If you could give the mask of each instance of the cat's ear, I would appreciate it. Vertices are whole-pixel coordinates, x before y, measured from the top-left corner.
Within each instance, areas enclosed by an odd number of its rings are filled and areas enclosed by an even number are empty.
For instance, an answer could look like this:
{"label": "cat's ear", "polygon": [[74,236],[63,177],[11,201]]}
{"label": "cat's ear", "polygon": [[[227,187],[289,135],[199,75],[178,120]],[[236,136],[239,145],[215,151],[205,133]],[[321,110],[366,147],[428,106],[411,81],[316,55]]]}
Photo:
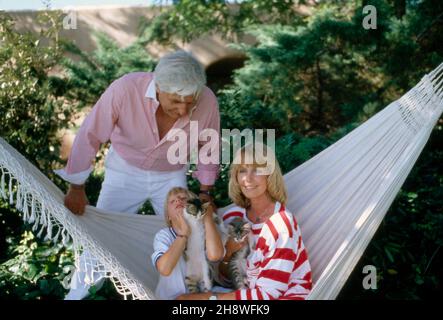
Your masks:
{"label": "cat's ear", "polygon": [[207,210],[208,206],[212,203],[208,202],[204,202],[202,205],[202,209],[205,210]]}
{"label": "cat's ear", "polygon": [[188,200],[194,199],[197,198],[197,195],[193,192],[189,190],[185,190],[188,192],[186,192]]}

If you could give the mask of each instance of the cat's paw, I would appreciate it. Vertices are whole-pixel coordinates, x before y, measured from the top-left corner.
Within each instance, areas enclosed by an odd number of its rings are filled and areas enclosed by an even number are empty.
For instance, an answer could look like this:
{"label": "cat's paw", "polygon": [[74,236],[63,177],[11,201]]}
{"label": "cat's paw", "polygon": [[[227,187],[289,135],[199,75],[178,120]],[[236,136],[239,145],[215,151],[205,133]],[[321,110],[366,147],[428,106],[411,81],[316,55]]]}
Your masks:
{"label": "cat's paw", "polygon": [[203,280],[202,279],[199,283],[199,288],[200,292],[208,292],[210,291],[212,287],[211,284],[210,284]]}
{"label": "cat's paw", "polygon": [[199,287],[199,282],[194,279],[190,278],[191,277],[186,277],[185,279],[185,283],[189,293],[198,293],[200,292]]}

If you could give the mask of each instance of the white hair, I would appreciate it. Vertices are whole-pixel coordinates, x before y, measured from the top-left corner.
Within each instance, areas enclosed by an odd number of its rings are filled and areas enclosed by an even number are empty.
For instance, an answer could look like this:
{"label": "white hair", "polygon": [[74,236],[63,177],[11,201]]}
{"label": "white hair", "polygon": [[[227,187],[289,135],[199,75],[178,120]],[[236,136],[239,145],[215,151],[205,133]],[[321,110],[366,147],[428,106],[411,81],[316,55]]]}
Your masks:
{"label": "white hair", "polygon": [[206,76],[203,66],[190,54],[182,50],[165,55],[161,58],[154,71],[154,80],[159,90],[163,92],[177,94],[182,97],[192,95],[195,97],[199,95],[206,82]]}

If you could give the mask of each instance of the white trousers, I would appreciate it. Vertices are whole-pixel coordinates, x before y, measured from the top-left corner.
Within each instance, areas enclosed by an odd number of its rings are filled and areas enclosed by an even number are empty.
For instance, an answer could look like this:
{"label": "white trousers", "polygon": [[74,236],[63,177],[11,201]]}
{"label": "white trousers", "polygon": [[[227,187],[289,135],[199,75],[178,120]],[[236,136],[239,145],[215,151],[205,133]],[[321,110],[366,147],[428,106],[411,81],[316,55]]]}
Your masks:
{"label": "white trousers", "polygon": [[[107,156],[105,163],[105,176],[97,203],[96,207],[102,209],[117,212],[125,212],[136,213],[147,199],[153,206],[156,215],[163,215],[165,210],[164,206],[168,191],[173,187],[187,187],[186,176],[186,167],[182,170],[170,172],[149,171],[140,169],[130,166],[111,149]],[[71,283],[70,290],[64,300],[80,300],[86,297],[89,293],[89,288],[93,285],[99,289],[103,283],[105,275],[103,272],[94,273],[94,277],[91,282],[85,283],[85,276],[90,273],[95,264],[86,264],[86,257],[91,258],[88,251],[84,251],[81,255],[79,260],[81,271],[75,271],[71,279]]]}

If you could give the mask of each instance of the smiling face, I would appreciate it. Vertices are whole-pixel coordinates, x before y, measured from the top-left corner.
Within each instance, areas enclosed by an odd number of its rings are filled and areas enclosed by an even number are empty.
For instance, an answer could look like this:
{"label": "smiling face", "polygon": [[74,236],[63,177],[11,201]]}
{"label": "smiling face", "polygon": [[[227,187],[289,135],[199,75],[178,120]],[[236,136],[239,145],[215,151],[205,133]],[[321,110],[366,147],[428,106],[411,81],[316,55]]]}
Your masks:
{"label": "smiling face", "polygon": [[251,204],[251,199],[263,196],[269,197],[273,201],[278,201],[285,205],[287,198],[287,192],[282,174],[274,152],[271,148],[258,142],[254,142],[247,145],[238,150],[230,167],[229,190],[229,197],[235,204],[243,208],[248,208]]}
{"label": "smiling face", "polygon": [[197,98],[192,95],[186,96],[181,96],[176,94],[168,93],[157,90],[157,96],[161,107],[164,113],[171,118],[175,120],[188,114],[191,110],[196,104]]}
{"label": "smiling face", "polygon": [[252,199],[261,197],[267,195],[267,181],[268,175],[262,175],[258,174],[257,170],[257,166],[251,165],[241,165],[238,171],[237,176],[237,180],[240,187],[241,191],[246,198],[250,200]]}

